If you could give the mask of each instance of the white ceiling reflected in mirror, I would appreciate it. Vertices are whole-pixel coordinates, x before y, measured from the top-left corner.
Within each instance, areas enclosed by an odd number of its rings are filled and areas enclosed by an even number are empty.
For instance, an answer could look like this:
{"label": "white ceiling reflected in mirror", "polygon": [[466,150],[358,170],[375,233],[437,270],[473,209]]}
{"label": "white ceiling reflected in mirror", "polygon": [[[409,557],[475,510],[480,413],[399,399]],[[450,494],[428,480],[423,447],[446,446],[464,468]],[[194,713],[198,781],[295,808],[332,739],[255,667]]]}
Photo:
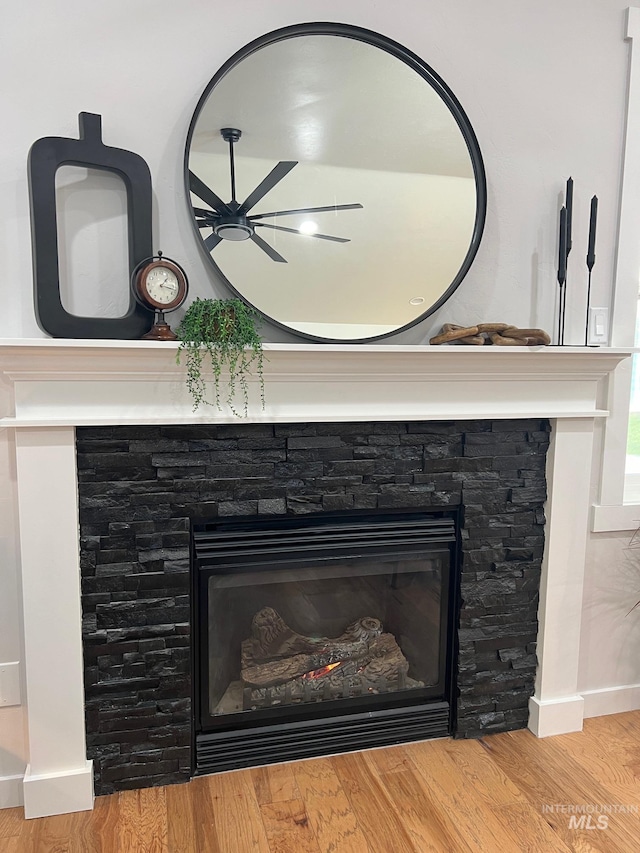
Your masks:
{"label": "white ceiling reflected in mirror", "polygon": [[205,255],[232,290],[277,324],[306,337],[330,341],[364,341],[390,335],[427,317],[451,295],[468,270],[481,239],[486,207],[486,188],[481,153],[468,119],[449,88],[423,61],[396,43],[370,31],[339,24],[304,24],[267,34],[237,53],[216,73],[199,102],[187,138],[185,173],[193,222]]}

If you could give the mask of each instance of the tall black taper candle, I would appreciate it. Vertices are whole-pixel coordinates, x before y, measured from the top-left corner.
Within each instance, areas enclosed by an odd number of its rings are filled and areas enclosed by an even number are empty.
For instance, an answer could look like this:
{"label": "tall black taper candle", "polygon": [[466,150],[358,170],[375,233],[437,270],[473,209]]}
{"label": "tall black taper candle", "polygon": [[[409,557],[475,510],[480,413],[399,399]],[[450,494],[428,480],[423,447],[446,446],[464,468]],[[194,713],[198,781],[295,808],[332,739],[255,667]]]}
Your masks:
{"label": "tall black taper candle", "polygon": [[566,251],[567,257],[570,252],[572,247],[572,216],[573,194],[573,180],[571,176],[567,181],[566,186],[566,197],[565,204],[567,212],[566,216],[567,218],[567,226]]}
{"label": "tall black taper candle", "polygon": [[[566,248],[567,268],[568,266],[568,257],[572,247],[572,217],[573,195],[573,180],[571,176],[567,181],[566,186],[565,202],[566,212]],[[564,345],[566,312],[567,284],[567,270],[565,267],[565,281],[562,289],[561,328],[560,343]]]}
{"label": "tall black taper candle", "polygon": [[595,244],[597,217],[598,197],[594,195],[591,200],[590,219],[588,246],[586,261],[588,269],[588,277],[587,298],[585,328],[585,346],[588,346],[589,321],[591,281],[592,270],[595,263]]}
{"label": "tall black taper candle", "polygon": [[566,248],[567,244],[567,211],[565,206],[562,206],[560,213],[559,253],[558,256],[558,270],[557,277],[560,289],[559,294],[558,323],[558,345],[563,345],[563,307],[564,303],[563,296],[563,291],[566,279],[567,252]]}
{"label": "tall black taper candle", "polygon": [[567,212],[566,207],[562,206],[560,213],[559,253],[558,258],[558,281],[561,287],[566,279],[566,271],[567,253],[566,249],[567,241]]}
{"label": "tall black taper candle", "polygon": [[587,263],[588,268],[590,272],[595,264],[595,242],[597,218],[598,200],[597,196],[594,195],[591,200],[590,223],[588,244]]}

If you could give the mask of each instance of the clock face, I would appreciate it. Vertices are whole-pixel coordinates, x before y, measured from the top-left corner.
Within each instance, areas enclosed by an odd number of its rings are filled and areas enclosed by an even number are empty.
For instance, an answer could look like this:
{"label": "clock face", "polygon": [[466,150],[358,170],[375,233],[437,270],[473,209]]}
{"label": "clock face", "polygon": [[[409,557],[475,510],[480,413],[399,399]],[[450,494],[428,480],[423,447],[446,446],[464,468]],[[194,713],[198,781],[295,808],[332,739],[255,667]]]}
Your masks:
{"label": "clock face", "polygon": [[186,297],[188,286],[184,271],[176,264],[165,258],[161,258],[145,265],[136,275],[134,281],[134,291],[138,299],[142,301],[146,306],[162,311],[170,311],[180,306]]}
{"label": "clock face", "polygon": [[173,271],[163,266],[158,266],[153,268],[147,273],[145,281],[145,288],[148,295],[159,304],[166,305],[174,301],[178,295],[180,290],[180,286],[177,277]]}

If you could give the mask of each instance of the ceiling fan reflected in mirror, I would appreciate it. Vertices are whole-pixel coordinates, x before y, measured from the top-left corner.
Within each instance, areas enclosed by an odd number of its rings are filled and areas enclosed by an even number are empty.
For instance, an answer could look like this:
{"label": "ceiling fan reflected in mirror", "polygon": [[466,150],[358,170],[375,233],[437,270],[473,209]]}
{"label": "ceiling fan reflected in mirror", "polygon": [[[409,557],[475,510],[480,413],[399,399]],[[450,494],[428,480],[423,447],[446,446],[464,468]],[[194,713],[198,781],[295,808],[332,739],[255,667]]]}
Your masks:
{"label": "ceiling fan reflected in mirror", "polygon": [[270,217],[354,209],[362,209],[362,204],[343,204],[275,211],[247,216],[248,212],[267,194],[297,165],[297,161],[280,161],[264,179],[249,195],[242,204],[236,200],[234,147],[243,133],[239,129],[223,127],[220,131],[222,137],[229,145],[231,194],[231,201],[226,203],[195,174],[189,170],[190,191],[213,209],[209,210],[194,206],[193,209],[198,229],[211,228],[213,232],[202,241],[210,253],[221,240],[242,241],[250,239],[275,262],[287,263],[286,259],[256,233],[255,228],[266,228],[346,244],[350,239],[322,234],[303,228],[290,228],[259,221]]}

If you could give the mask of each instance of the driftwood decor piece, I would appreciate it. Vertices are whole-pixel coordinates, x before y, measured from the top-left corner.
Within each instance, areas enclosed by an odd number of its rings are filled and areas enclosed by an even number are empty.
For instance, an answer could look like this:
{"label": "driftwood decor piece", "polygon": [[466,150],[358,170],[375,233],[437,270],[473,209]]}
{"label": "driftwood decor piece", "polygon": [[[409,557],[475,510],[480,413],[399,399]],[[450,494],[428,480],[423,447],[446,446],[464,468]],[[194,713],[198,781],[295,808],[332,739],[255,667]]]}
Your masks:
{"label": "driftwood decor piece", "polygon": [[320,701],[425,686],[421,682],[408,677],[409,664],[391,633],[384,633],[381,621],[372,617],[364,617],[350,624],[338,638],[310,637],[298,634],[290,628],[273,608],[265,607],[256,614],[252,622],[251,637],[242,642],[241,673],[244,709],[264,708],[280,704]]}
{"label": "driftwood decor piece", "polygon": [[485,345],[512,346],[544,346],[549,345],[551,341],[550,337],[544,330],[535,328],[523,329],[504,323],[483,323],[472,326],[461,326],[454,324],[448,323],[443,325],[441,333],[430,339],[430,344],[435,345],[455,343],[480,346]]}

